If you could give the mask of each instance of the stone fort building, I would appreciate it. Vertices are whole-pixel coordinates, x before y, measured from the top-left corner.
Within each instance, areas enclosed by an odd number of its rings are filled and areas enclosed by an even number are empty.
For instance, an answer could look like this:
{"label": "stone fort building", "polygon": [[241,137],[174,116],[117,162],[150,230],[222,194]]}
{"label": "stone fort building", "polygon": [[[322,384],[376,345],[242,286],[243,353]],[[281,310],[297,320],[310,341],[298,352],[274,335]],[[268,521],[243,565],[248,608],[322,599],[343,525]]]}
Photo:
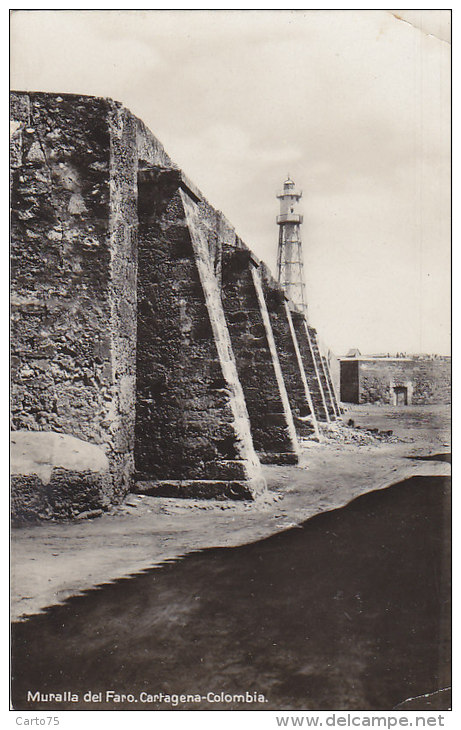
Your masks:
{"label": "stone fort building", "polygon": [[392,406],[447,404],[451,404],[451,357],[422,355],[406,356],[402,354],[395,357],[370,355],[363,356],[357,351],[352,351],[351,355],[340,359],[340,396],[342,402],[358,404],[369,403],[387,404]]}
{"label": "stone fort building", "polygon": [[266,491],[260,463],[297,463],[302,438],[319,438],[319,424],[334,421],[340,412],[327,361],[319,352],[317,333],[219,211],[215,210],[168,156],[162,146],[142,122],[116,101],[85,96],[14,92],[11,98],[12,405],[13,453],[12,502],[15,519],[67,518],[119,502],[130,489],[156,495],[256,499]]}

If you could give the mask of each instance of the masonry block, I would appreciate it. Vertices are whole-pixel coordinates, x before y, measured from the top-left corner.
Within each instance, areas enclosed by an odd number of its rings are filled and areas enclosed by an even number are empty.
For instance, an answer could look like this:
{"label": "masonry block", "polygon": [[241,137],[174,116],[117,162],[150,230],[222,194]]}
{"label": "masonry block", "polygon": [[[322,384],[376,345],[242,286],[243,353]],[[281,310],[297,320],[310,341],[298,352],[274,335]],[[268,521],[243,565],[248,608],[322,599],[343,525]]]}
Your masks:
{"label": "masonry block", "polygon": [[20,430],[11,433],[11,514],[13,525],[42,520],[57,520],[98,516],[110,505],[113,494],[113,480],[108,459],[102,448],[71,436],[54,432]]}

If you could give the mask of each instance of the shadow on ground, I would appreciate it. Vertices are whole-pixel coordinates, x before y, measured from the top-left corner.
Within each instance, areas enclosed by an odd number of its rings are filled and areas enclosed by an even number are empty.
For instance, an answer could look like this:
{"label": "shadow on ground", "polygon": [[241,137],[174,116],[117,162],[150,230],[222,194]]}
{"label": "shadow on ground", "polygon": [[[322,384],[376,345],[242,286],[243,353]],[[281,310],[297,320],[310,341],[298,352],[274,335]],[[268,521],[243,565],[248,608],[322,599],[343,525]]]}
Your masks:
{"label": "shadow on ground", "polygon": [[[170,704],[144,704],[82,703],[84,692],[110,691],[140,693],[262,692],[268,700],[267,704],[185,703],[176,710],[303,710],[316,709],[389,710],[409,698],[449,686],[449,480],[444,478],[415,477],[386,489],[366,494],[343,508],[313,517],[301,526],[241,547],[207,549],[176,562],[90,592],[12,627],[14,709],[173,710]],[[27,702],[27,692],[78,692],[79,703]]]}
{"label": "shadow on ground", "polygon": [[421,456],[415,455],[416,456],[405,457],[412,460],[423,461],[437,461],[441,462],[452,463],[452,457],[451,453],[440,453],[438,454],[434,454],[425,456]]}

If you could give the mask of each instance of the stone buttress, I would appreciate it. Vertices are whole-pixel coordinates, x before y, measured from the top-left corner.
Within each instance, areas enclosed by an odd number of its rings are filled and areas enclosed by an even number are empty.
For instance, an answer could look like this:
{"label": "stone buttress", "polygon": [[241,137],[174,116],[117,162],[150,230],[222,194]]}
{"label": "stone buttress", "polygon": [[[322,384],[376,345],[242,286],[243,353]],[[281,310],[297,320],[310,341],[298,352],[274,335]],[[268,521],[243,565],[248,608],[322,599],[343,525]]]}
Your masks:
{"label": "stone buttress", "polygon": [[12,444],[12,499],[14,520],[61,519],[97,514],[122,500],[129,490],[167,496],[254,499],[266,493],[260,463],[297,463],[300,453],[299,438],[319,438],[318,421],[329,422],[340,412],[326,361],[321,357],[316,335],[269,274],[236,235],[233,228],[188,181],[145,125],[116,101],[78,95],[14,92],[11,98],[11,122]]}
{"label": "stone buttress", "polygon": [[291,317],[297,340],[312,401],[316,417],[318,422],[329,423],[330,421],[322,383],[313,350],[308,328],[304,315],[299,312],[290,306]]}
{"label": "stone buttress", "polygon": [[272,277],[264,264],[260,264],[264,295],[273,333],[274,339],[297,434],[301,438],[319,438],[319,431],[314,407],[302,360],[290,310],[287,304],[287,298],[280,286]]}
{"label": "stone buttress", "polygon": [[[168,214],[162,220],[166,234],[157,238],[158,267],[153,266],[152,290],[161,272],[165,295],[151,332],[146,328],[145,313],[154,303],[142,297],[151,295],[145,263],[149,232],[145,190],[139,195],[143,236],[141,276],[138,283],[138,168],[158,167],[177,170],[160,144],[144,124],[116,101],[83,96],[16,92],[11,97],[12,402],[12,512],[14,520],[59,519],[97,513],[120,501],[134,485],[135,467],[144,477],[169,479],[169,489],[179,496],[191,493],[191,479],[201,496],[222,495],[255,498],[266,488],[252,443],[249,421],[221,305],[218,282],[212,263],[187,232],[184,205],[177,185],[171,190],[171,176],[161,196],[155,195],[156,210],[169,200]],[[182,377],[182,399],[169,414],[144,421],[152,447],[137,424],[138,443],[135,450],[135,416],[146,419],[146,403],[167,376],[169,384]],[[136,370],[146,356],[146,343],[157,337],[158,353],[144,371]],[[176,362],[167,358],[176,348],[178,327],[184,348]],[[163,465],[157,462],[159,442],[164,446]],[[181,292],[184,272],[188,280]],[[142,338],[137,343],[137,323]]]}
{"label": "stone buttress", "polygon": [[321,354],[322,362],[326,377],[329,390],[331,397],[332,403],[336,417],[340,417],[341,413],[341,409],[336,391],[331,374],[330,369],[327,358]]}
{"label": "stone buttress", "polygon": [[243,393],[239,382],[220,299],[218,285],[202,235],[196,195],[183,184],[179,170],[152,168],[139,171],[138,192],[139,232],[137,371],[137,391],[135,449],[138,492],[168,496],[254,498],[264,490],[259,463],[254,451]]}
{"label": "stone buttress", "polygon": [[296,431],[264,297],[257,261],[246,247],[223,245],[222,279],[222,294],[224,310],[249,415],[254,445],[263,463],[298,463],[299,448]]}
{"label": "stone buttress", "polygon": [[330,422],[336,420],[336,412],[332,394],[330,388],[324,363],[320,351],[318,342],[317,331],[311,326],[306,324],[306,327],[311,349],[321,385]]}

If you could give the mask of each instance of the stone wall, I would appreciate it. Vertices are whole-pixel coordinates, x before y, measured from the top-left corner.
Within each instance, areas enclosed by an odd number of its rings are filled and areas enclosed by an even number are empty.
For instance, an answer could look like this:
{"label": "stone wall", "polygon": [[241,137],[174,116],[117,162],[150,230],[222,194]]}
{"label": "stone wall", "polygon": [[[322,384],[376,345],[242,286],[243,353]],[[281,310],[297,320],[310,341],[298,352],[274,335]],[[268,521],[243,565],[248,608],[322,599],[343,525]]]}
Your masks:
{"label": "stone wall", "polygon": [[236,360],[238,374],[242,386],[249,415],[254,446],[265,463],[296,463],[298,448],[296,434],[283,379],[279,380],[277,371],[280,367],[269,320],[265,322],[252,269],[257,265],[249,250],[227,245],[223,246],[222,279],[222,294],[224,311]]}
{"label": "stone wall", "polygon": [[318,375],[328,415],[329,421],[334,421],[336,417],[335,407],[333,401],[332,393],[331,393],[324,362],[321,356],[316,330],[312,327],[308,325],[307,327],[308,335],[310,342],[310,346]]}
{"label": "stone wall", "polygon": [[340,382],[340,363],[339,358],[336,357],[332,351],[328,352],[327,360],[329,368],[330,375],[332,382],[336,395],[338,406],[340,409],[340,400],[341,402],[340,393],[341,389]]}
{"label": "stone wall", "polygon": [[[106,100],[87,97],[33,93],[12,95],[11,283],[12,287],[12,426],[14,430],[39,431],[67,434],[103,447],[108,457],[111,477],[105,481],[105,496],[111,501],[117,500],[128,489],[132,458],[132,436],[130,424],[119,409],[127,400],[133,410],[135,300],[123,296],[124,265],[136,269],[130,252],[126,254],[114,228],[111,209],[114,181],[122,186],[123,173],[116,162],[109,119],[111,104]],[[124,310],[119,318],[116,308],[123,301]],[[123,378],[125,374],[132,378],[130,383]],[[119,331],[122,318],[124,332]]]}
{"label": "stone wall", "polygon": [[214,209],[172,161],[146,126],[117,102],[92,97],[20,92],[12,94],[11,180],[12,198],[12,353],[13,505],[18,519],[65,518],[97,512],[120,500],[130,488],[145,493],[181,496],[255,498],[265,493],[258,452],[265,462],[296,463],[299,452],[298,436],[318,437],[317,420],[330,421],[337,414],[313,330],[307,328],[303,317],[292,311],[280,287],[240,239],[222,213]]}
{"label": "stone wall", "polygon": [[320,353],[323,368],[325,375],[330,399],[334,413],[335,417],[339,417],[341,413],[340,409],[339,402],[333,381],[328,360],[324,355]]}
{"label": "stone wall", "polygon": [[[15,473],[13,477],[14,511],[18,518],[71,517],[86,511],[82,495],[87,494],[87,512],[120,500],[139,476],[144,485],[164,493],[255,498],[266,488],[253,445],[246,406],[224,317],[219,286],[222,240],[235,241],[235,233],[222,214],[199,198],[146,126],[115,101],[80,96],[18,93],[12,95],[12,354],[13,376],[12,420]],[[43,433],[44,459],[51,471],[44,483],[40,466],[28,458],[22,435],[31,431]],[[79,468],[69,473],[60,436],[75,437],[80,458]],[[84,469],[85,444],[99,447],[106,467],[93,473],[94,464]],[[171,172],[154,185],[154,209],[144,172],[161,169]],[[187,222],[182,190],[187,189],[196,208]],[[168,370],[169,399],[160,395],[160,384]],[[139,251],[142,266],[138,278],[138,223],[142,224]],[[60,443],[61,462],[56,462],[55,444]],[[34,437],[33,453],[41,451]],[[165,218],[162,206],[171,202]],[[66,480],[73,488],[61,488]]]}
{"label": "stone wall", "polygon": [[330,419],[328,413],[322,382],[319,373],[315,357],[313,352],[311,339],[309,335],[309,331],[304,316],[291,308],[291,317],[303,363],[305,375],[307,380],[317,421],[329,423]]}
{"label": "stone wall", "polygon": [[319,437],[317,421],[293,324],[290,310],[288,306],[286,297],[265,266],[261,265],[260,267],[267,310],[269,315],[274,339],[292,414],[297,434],[301,438]]}
{"label": "stone wall", "polygon": [[[249,497],[257,486],[258,464],[252,448],[249,426],[245,431],[236,417],[230,359],[226,363],[226,373],[222,366],[222,350],[216,342],[221,336],[214,326],[209,313],[214,304],[214,318],[221,300],[206,301],[211,294],[209,278],[198,263],[209,257],[200,254],[200,221],[193,209],[194,202],[179,189],[181,178],[177,171],[161,167],[139,172],[139,237],[137,369],[137,409],[135,445],[138,492],[171,495]],[[223,316],[221,327],[225,327]]]}
{"label": "stone wall", "polygon": [[[13,137],[18,152],[13,162],[12,197],[11,201],[12,329],[13,400],[12,417],[15,428],[72,430],[82,437],[101,439],[106,412],[105,397],[111,386],[110,350],[110,301],[109,290],[110,268],[109,214],[110,134],[106,118],[107,106],[105,101],[57,97],[50,99],[38,94],[13,97],[12,120],[18,126]],[[78,137],[74,129],[80,127]]]}
{"label": "stone wall", "polygon": [[359,362],[356,360],[340,360],[340,401],[347,403],[359,404]]}
{"label": "stone wall", "polygon": [[395,404],[395,393],[394,388],[406,388],[406,393],[408,404],[422,405],[426,404],[451,403],[451,358],[419,359],[412,359],[377,358],[373,359],[341,360],[341,400],[347,402]]}

